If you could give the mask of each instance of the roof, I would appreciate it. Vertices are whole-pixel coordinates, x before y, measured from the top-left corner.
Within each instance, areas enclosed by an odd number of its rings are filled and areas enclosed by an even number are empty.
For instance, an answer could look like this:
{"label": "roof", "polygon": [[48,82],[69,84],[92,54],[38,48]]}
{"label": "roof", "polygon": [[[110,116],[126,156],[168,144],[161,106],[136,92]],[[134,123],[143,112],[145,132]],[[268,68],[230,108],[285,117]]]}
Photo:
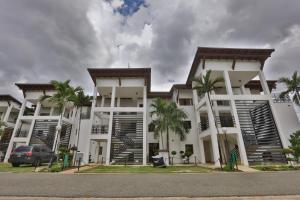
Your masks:
{"label": "roof", "polygon": [[[271,56],[271,53],[274,52],[274,49],[256,49],[234,48],[220,48],[202,47],[198,47],[196,54],[194,58],[190,72],[188,76],[187,83],[187,84],[191,84],[191,81],[195,74],[201,60],[204,60],[204,64],[205,63],[205,59],[227,59],[234,60],[233,62],[235,63],[235,60],[254,60],[259,61],[261,64],[261,68],[262,70],[266,59]],[[234,63],[233,66],[234,68]]]}
{"label": "roof", "polygon": [[121,78],[124,77],[141,77],[145,79],[145,84],[147,87],[149,93],[151,86],[151,68],[89,68],[87,69],[95,85],[96,81],[96,78],[99,77],[108,77],[106,78],[113,77]]}
{"label": "roof", "polygon": [[166,98],[168,99],[172,97],[170,90],[169,92],[157,92],[153,91],[155,92],[149,92],[147,96],[149,98],[158,98],[158,97],[162,98]]}
{"label": "roof", "polygon": [[55,90],[54,86],[52,84],[48,83],[15,83],[15,84],[18,88],[22,90],[24,98],[25,96],[25,92],[28,91],[40,91],[51,90]]}
{"label": "roof", "polygon": [[8,94],[2,94],[4,95],[0,95],[0,101],[12,101],[20,105],[21,105],[21,102],[12,96]]}
{"label": "roof", "polygon": [[24,91],[33,90],[55,90],[54,86],[52,84],[48,83],[16,83],[15,85],[20,89]]}

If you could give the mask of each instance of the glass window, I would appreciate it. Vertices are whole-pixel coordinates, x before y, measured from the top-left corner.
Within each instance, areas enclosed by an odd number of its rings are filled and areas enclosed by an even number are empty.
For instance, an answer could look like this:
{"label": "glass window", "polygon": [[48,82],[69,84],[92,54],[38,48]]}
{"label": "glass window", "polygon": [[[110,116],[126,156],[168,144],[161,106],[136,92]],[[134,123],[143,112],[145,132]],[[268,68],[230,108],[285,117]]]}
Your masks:
{"label": "glass window", "polygon": [[179,104],[185,106],[193,105],[193,102],[191,98],[182,98],[180,99],[179,100]]}
{"label": "glass window", "polygon": [[185,152],[191,152],[191,154],[195,153],[193,151],[193,144],[186,144],[185,147]]}
{"label": "glass window", "polygon": [[28,146],[19,146],[21,147],[17,147],[15,150],[15,152],[29,152],[30,151],[32,147]]}
{"label": "glass window", "polygon": [[150,123],[148,126],[148,132],[154,132],[155,128],[155,127],[154,123]]}

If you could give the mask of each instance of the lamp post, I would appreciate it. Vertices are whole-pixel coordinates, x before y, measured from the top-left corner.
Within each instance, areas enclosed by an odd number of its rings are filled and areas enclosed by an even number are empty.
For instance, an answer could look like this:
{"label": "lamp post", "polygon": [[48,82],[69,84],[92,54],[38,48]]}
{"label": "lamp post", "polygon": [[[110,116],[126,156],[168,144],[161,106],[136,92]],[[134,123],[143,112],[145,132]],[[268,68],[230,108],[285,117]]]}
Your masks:
{"label": "lamp post", "polygon": [[229,157],[229,149],[227,137],[227,129],[228,128],[224,127],[222,129],[223,134],[224,132],[225,140],[225,144],[226,158],[225,160],[228,161]]}

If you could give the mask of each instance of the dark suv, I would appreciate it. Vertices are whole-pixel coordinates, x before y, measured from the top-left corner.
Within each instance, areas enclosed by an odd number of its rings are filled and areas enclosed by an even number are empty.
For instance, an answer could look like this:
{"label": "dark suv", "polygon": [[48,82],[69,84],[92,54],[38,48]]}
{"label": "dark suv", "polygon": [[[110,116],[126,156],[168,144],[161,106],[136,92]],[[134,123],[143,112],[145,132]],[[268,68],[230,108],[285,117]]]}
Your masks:
{"label": "dark suv", "polygon": [[17,167],[22,164],[31,164],[34,166],[38,166],[42,164],[42,163],[46,163],[50,162],[51,159],[55,160],[56,158],[55,154],[46,146],[38,145],[34,146],[30,146],[25,145],[17,147],[12,153],[11,153],[9,161],[12,165],[13,167]]}

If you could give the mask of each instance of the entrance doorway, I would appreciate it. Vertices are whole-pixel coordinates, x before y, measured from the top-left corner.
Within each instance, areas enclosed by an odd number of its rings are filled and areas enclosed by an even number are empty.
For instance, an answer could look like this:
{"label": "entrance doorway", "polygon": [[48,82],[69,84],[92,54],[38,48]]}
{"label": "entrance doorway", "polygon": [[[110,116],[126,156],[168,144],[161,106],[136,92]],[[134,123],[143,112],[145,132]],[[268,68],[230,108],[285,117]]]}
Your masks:
{"label": "entrance doorway", "polygon": [[149,160],[148,158],[149,162],[151,162],[152,164],[153,158],[152,160],[152,156],[154,156],[158,154],[159,147],[159,143],[149,143]]}

